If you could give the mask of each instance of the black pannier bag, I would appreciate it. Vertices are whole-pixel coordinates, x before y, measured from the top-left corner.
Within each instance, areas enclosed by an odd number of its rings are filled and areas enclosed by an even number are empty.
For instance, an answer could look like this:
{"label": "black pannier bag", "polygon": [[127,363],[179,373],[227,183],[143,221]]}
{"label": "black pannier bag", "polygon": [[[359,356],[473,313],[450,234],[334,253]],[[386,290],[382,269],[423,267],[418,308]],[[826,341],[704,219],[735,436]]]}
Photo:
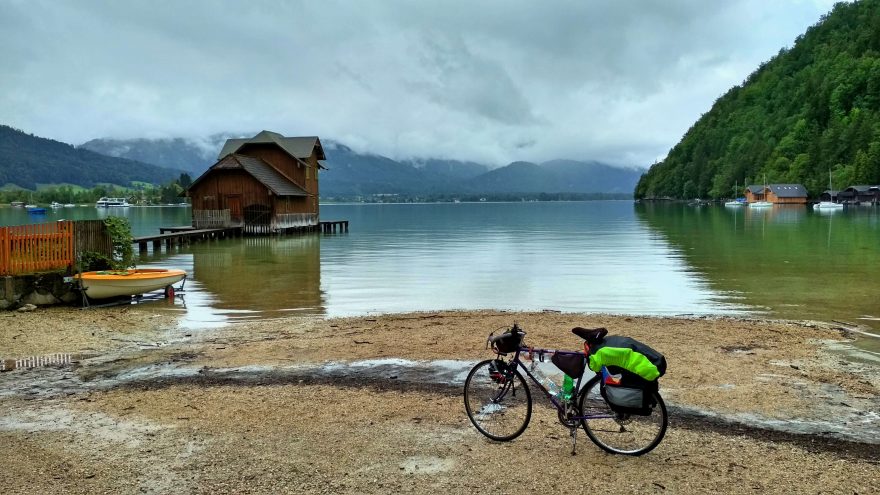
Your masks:
{"label": "black pannier bag", "polygon": [[631,414],[649,416],[656,405],[654,398],[654,393],[658,392],[659,385],[657,380],[649,381],[622,368],[612,366],[608,368],[603,368],[600,389],[603,397],[614,412],[624,414]]}
{"label": "black pannier bag", "polygon": [[554,353],[551,358],[551,362],[558,368],[571,378],[576,379],[581,377],[586,367],[586,359],[584,355],[580,354],[564,354]]}

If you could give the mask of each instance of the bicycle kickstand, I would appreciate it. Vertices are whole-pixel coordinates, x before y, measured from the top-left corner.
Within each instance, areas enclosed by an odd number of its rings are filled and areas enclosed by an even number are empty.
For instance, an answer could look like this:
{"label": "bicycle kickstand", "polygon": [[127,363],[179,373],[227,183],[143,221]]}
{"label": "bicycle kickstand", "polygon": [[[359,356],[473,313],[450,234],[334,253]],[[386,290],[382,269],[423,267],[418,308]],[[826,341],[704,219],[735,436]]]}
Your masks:
{"label": "bicycle kickstand", "polygon": [[577,432],[577,428],[578,427],[574,426],[569,428],[570,430],[570,434],[572,445],[572,449],[571,454],[572,456],[576,455],[576,446]]}

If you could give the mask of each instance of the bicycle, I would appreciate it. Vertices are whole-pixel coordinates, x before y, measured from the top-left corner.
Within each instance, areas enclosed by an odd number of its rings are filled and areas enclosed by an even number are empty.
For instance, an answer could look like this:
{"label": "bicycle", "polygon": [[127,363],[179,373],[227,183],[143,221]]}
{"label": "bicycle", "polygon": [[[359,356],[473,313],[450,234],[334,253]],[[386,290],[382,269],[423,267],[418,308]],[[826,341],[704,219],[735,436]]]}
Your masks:
{"label": "bicycle", "polygon": [[[582,427],[590,440],[608,453],[640,456],[652,450],[663,440],[668,424],[667,412],[664,401],[657,390],[647,391],[650,406],[648,415],[621,412],[608,403],[602,393],[602,374],[597,374],[587,379],[583,386],[586,352],[531,348],[523,345],[524,332],[515,323],[509,331],[496,336],[491,333],[487,339],[487,347],[491,346],[497,357],[479,362],[471,369],[465,381],[464,390],[465,409],[470,420],[480,433],[495,441],[511,441],[522,434],[530,422],[533,404],[531,392],[520,370],[524,372],[545,395],[556,409],[560,422],[569,429],[572,443],[572,455],[576,454],[577,427]],[[521,358],[524,353],[534,361],[543,361],[546,355],[560,356],[553,361],[577,360],[576,355],[581,358],[580,374],[574,367],[572,379],[576,379],[572,398],[568,400],[553,394],[544,387]],[[571,331],[585,340],[585,349],[591,333],[602,329],[591,330],[576,328]],[[505,360],[512,353],[513,357]]]}

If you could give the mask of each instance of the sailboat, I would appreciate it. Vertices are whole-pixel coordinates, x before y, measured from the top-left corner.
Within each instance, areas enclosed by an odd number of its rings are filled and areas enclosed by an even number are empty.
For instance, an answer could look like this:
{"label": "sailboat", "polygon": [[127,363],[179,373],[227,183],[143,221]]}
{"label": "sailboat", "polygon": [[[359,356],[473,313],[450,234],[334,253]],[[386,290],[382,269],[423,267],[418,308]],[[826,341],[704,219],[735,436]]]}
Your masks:
{"label": "sailboat", "polygon": [[768,188],[766,181],[766,174],[764,177],[764,184],[762,194],[764,200],[751,203],[749,205],[750,208],[759,208],[772,207],[773,203],[766,201],[766,197]]}
{"label": "sailboat", "polygon": [[[843,209],[844,205],[840,203],[835,203],[832,201],[823,201],[816,204],[812,208],[820,210],[838,210]],[[832,177],[830,169],[829,170],[829,181],[830,195],[832,199],[834,196],[833,192]]]}
{"label": "sailboat", "polygon": [[737,184],[735,181],[734,190],[734,199],[730,201],[725,202],[724,205],[727,207],[737,207],[741,206],[745,203],[738,198],[737,197]]}

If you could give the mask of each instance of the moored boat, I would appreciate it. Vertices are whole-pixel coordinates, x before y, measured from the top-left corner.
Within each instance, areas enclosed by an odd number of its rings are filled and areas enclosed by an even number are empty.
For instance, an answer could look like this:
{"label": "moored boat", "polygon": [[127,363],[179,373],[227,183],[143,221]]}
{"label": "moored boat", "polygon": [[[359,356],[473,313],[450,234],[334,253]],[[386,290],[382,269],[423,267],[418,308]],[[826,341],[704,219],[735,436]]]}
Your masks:
{"label": "moored boat", "polygon": [[844,205],[840,203],[836,203],[828,201],[823,201],[813,205],[813,208],[819,210],[840,210],[844,208]]}
{"label": "moored boat", "polygon": [[132,296],[165,288],[184,279],[186,275],[185,271],[177,269],[131,269],[125,270],[91,271],[75,275],[85,290],[88,297],[92,299],[103,299],[122,296]]}
{"label": "moored boat", "polygon": [[130,205],[126,198],[119,198],[101,197],[96,203],[96,207],[129,207]]}
{"label": "moored boat", "polygon": [[[819,210],[839,210],[844,208],[844,205],[841,203],[836,203],[832,201],[821,201],[821,202],[814,204],[812,208]],[[830,199],[833,199],[835,196],[833,188],[832,176],[829,168],[829,193]]]}

